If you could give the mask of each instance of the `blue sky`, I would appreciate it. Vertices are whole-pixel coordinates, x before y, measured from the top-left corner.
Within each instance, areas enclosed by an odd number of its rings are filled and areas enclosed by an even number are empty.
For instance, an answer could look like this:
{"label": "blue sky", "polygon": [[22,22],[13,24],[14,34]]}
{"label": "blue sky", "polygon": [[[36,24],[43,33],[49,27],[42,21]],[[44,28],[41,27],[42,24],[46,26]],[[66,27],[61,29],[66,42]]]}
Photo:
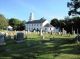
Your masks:
{"label": "blue sky", "polygon": [[0,13],[2,14],[7,18],[14,18],[12,17],[18,18],[22,20],[26,20],[27,21],[29,17],[30,12],[33,12],[34,14],[34,18],[37,19],[41,19],[39,18],[43,17],[49,20],[50,20],[54,18],[59,18],[60,19],[66,16],[67,16],[68,11],[67,4],[67,2],[70,0],[1,0],[0,3]]}

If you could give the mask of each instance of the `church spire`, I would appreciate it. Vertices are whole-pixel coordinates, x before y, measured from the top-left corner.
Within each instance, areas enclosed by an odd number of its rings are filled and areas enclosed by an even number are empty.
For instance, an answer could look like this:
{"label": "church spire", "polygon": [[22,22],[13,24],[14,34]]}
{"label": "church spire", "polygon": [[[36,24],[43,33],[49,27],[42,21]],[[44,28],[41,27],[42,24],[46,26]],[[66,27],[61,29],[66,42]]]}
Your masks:
{"label": "church spire", "polygon": [[29,21],[30,21],[34,20],[34,16],[32,12],[31,12],[29,17]]}

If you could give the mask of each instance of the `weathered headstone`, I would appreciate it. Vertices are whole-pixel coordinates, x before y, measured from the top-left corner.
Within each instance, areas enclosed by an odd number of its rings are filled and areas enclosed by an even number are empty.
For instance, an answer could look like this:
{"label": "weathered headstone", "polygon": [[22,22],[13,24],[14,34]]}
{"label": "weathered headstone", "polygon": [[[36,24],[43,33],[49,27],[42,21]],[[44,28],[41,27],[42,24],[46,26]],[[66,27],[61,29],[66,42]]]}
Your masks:
{"label": "weathered headstone", "polygon": [[24,42],[24,37],[25,37],[23,32],[18,32],[16,36],[16,41],[17,43],[21,43]]}
{"label": "weathered headstone", "polygon": [[4,33],[0,33],[0,45],[5,45],[6,44],[5,41],[5,34]]}
{"label": "weathered headstone", "polygon": [[67,33],[65,29],[64,31],[64,27],[62,31],[63,35],[66,35]]}
{"label": "weathered headstone", "polygon": [[40,31],[40,35],[43,36],[42,29]]}
{"label": "weathered headstone", "polygon": [[44,36],[40,36],[42,37],[43,40],[44,38]]}
{"label": "weathered headstone", "polygon": [[59,32],[59,35],[61,35],[61,32]]}
{"label": "weathered headstone", "polygon": [[52,36],[53,32],[53,31],[50,32]]}
{"label": "weathered headstone", "polygon": [[75,31],[73,31],[74,36],[75,35]]}
{"label": "weathered headstone", "polygon": [[37,34],[39,34],[39,31],[37,31]]}

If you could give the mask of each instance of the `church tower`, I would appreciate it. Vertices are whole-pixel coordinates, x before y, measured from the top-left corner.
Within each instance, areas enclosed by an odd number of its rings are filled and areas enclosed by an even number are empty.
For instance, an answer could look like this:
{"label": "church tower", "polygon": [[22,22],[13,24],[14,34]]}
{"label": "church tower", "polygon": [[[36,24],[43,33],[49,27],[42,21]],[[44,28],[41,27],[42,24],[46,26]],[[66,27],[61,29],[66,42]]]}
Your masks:
{"label": "church tower", "polygon": [[31,12],[29,17],[29,21],[30,21],[34,20],[34,16],[32,12]]}

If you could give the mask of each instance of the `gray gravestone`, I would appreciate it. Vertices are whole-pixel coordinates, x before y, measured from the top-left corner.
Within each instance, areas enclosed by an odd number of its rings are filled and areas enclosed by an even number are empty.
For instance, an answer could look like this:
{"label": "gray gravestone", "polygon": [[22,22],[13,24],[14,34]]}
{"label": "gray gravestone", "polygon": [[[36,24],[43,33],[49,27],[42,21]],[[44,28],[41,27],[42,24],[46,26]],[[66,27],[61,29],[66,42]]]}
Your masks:
{"label": "gray gravestone", "polygon": [[25,42],[24,41],[24,33],[22,32],[18,32],[16,36],[16,42],[19,43]]}
{"label": "gray gravestone", "polygon": [[5,45],[6,44],[5,41],[5,34],[4,33],[0,33],[0,45]]}

